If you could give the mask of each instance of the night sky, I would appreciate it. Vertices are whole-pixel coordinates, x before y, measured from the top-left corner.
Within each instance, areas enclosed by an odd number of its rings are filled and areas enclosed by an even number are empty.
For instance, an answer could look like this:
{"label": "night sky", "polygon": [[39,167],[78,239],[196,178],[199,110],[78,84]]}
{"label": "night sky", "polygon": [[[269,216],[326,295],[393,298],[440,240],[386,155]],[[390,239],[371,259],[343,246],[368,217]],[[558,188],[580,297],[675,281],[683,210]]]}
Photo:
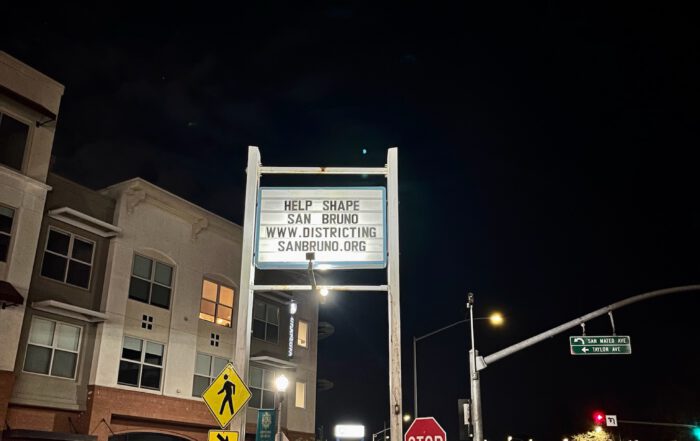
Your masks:
{"label": "night sky", "polygon": [[[383,166],[387,147],[399,146],[404,410],[412,413],[411,338],[464,318],[467,291],[476,293],[478,316],[497,309],[506,315],[507,324],[498,330],[481,321],[476,324],[477,344],[483,356],[624,297],[660,288],[700,282],[700,203],[698,197],[699,37],[696,14],[671,4],[549,4],[439,5],[434,2],[367,5],[333,2],[278,4],[271,2],[232,3],[228,7],[191,3],[181,9],[170,3],[132,8],[118,4],[91,10],[68,3],[38,4],[14,2],[3,7],[0,48],[65,85],[54,146],[55,172],[96,189],[137,175],[240,224],[242,218],[247,145],[259,145],[264,165]],[[618,334],[632,336],[632,356],[571,357],[567,342],[571,331],[489,366],[482,374],[486,439],[503,440],[509,434],[548,440],[589,429],[594,408],[631,420],[700,422],[699,292],[656,299],[621,309],[615,315]],[[334,381],[335,389],[318,395],[317,422],[330,435],[333,424],[350,421],[366,424],[368,433],[379,431],[388,418],[386,297],[379,293],[334,293],[320,313],[337,328],[335,335],[319,343],[319,377]],[[457,441],[457,399],[467,397],[467,327],[462,325],[418,343],[420,415],[434,415]],[[611,333],[605,316],[587,324],[588,335]],[[357,281],[382,281],[378,274],[342,274]],[[298,184],[297,180],[263,179],[263,185]],[[377,180],[357,178],[353,183],[375,185]],[[625,427],[622,436],[642,433]],[[310,183],[326,185],[335,181],[318,179]]]}

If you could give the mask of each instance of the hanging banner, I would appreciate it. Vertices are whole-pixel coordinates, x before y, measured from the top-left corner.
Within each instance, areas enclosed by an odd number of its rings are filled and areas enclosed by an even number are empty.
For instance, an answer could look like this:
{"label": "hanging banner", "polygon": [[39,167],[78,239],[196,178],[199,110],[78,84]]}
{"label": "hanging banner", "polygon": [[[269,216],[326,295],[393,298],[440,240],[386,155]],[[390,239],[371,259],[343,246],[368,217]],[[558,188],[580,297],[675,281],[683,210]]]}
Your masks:
{"label": "hanging banner", "polygon": [[274,441],[276,432],[276,413],[275,409],[258,409],[258,417],[256,435],[255,441]]}
{"label": "hanging banner", "polygon": [[314,269],[354,269],[385,268],[387,263],[386,238],[386,189],[381,187],[293,188],[283,187],[259,188],[256,232],[255,265],[261,269],[307,269],[309,261],[306,253],[314,253]]}

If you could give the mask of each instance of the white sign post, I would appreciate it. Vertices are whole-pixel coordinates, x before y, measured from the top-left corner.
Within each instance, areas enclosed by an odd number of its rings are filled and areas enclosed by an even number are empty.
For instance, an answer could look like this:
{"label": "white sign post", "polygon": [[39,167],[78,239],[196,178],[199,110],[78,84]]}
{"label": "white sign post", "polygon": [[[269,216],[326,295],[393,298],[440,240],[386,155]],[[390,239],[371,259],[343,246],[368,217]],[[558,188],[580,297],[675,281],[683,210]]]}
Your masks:
{"label": "white sign post", "polygon": [[[327,289],[335,291],[386,292],[388,303],[390,426],[391,441],[401,441],[402,419],[399,258],[398,185],[398,148],[389,148],[385,167],[282,167],[261,165],[259,148],[251,146],[248,152],[248,158],[242,245],[241,275],[234,364],[247,380],[252,323],[254,291],[306,291]],[[312,269],[354,269],[387,268],[387,285],[317,285],[313,281],[308,285],[255,285],[255,267],[263,269],[308,269],[310,255]],[[295,188],[260,188],[260,177],[267,174],[360,175],[380,175],[386,177],[387,187]],[[245,434],[245,411],[237,414],[232,425]]]}
{"label": "white sign post", "polygon": [[255,257],[256,267],[263,269],[305,269],[309,266],[306,253],[314,252],[313,268],[318,269],[344,269],[385,268],[387,259],[386,246],[386,192],[384,187],[336,188],[285,188],[260,188],[258,203],[258,212],[256,230],[256,248]]}

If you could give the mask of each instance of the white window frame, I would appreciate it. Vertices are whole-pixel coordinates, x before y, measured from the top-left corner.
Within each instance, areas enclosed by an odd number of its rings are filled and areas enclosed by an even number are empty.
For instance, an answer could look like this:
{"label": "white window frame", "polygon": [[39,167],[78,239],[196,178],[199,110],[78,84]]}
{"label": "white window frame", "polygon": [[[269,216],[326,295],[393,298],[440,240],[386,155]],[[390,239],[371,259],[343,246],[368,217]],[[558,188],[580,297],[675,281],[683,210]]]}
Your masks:
{"label": "white window frame", "polygon": [[[265,323],[265,333],[264,338],[255,337],[251,331],[251,335],[258,340],[264,341],[271,344],[280,344],[279,339],[280,331],[281,323],[280,325],[281,317],[281,309],[279,305],[269,302],[263,300],[259,300],[260,302],[265,304],[265,319],[263,320],[257,318],[253,315],[252,321],[259,321]],[[271,306],[277,308],[278,318],[278,323],[276,324],[267,321],[267,308]],[[275,342],[271,341],[267,339],[267,325],[277,326],[277,338]]]}
{"label": "white window frame", "polygon": [[[214,359],[224,360],[227,364],[231,362],[231,360],[211,354],[201,352],[197,352],[195,356],[204,356],[209,357],[210,361],[209,363],[210,367],[210,372],[208,376],[202,375],[196,372],[196,358],[195,361],[195,370],[193,374],[193,389],[194,387],[194,377],[200,377],[209,379],[209,386],[214,381],[220,372],[213,372],[214,366]],[[199,397],[198,395],[194,395],[194,390],[192,396]]]}
{"label": "white window frame", "polygon": [[[309,329],[310,323],[308,320],[300,319],[298,320],[297,329],[297,334],[296,338],[297,342],[297,346],[303,348],[308,349],[309,347]],[[300,342],[301,331],[301,327],[302,321],[306,326],[305,340],[305,344],[302,345]]]}
{"label": "white window frame", "polygon": [[[307,383],[304,381],[296,381],[295,384],[295,407],[297,408],[306,409],[307,400],[306,385]],[[299,397],[298,398],[299,386],[303,386],[303,402],[301,406],[300,406],[298,401]]]}
{"label": "white window frame", "polygon": [[12,250],[13,236],[15,225],[15,220],[17,216],[17,209],[13,207],[7,206],[9,205],[0,204],[0,207],[5,208],[12,211],[12,220],[9,233],[4,232],[0,230],[0,235],[5,236],[9,238],[8,242],[8,246],[7,255],[4,260],[0,260],[0,263],[8,263]]}
{"label": "white window frame", "polygon": [[[173,288],[175,277],[175,266],[171,264],[140,253],[134,253],[134,257],[132,257],[132,264],[130,272],[129,285],[127,293],[127,298],[138,302],[154,306],[162,309],[171,310],[173,297]],[[134,277],[140,280],[148,282],[150,284],[149,289],[148,301],[145,302],[130,296],[131,282],[131,277]],[[170,290],[169,303],[167,308],[152,303],[152,286],[153,284],[168,288]],[[134,273],[135,256],[138,256],[152,261],[150,280],[144,278],[135,274]],[[171,285],[168,286],[155,281],[155,272],[156,262],[166,266],[168,266],[171,270]]]}
{"label": "white window frame", "polygon": [[[250,366],[250,368],[260,369],[262,371],[261,382],[261,388],[254,387],[250,381],[250,374],[249,377],[249,389],[251,389],[251,400],[247,403],[251,408],[258,409],[262,408],[263,403],[264,399],[264,395],[263,391],[270,391],[276,394],[274,387],[270,389],[265,388],[265,372],[272,372],[273,378],[277,378],[278,374],[278,371],[259,366]],[[259,408],[251,404],[252,398],[252,389],[257,389],[261,391],[260,398]]]}
{"label": "white window frame", "polygon": [[[120,350],[120,355],[119,362],[117,366],[117,384],[121,386],[148,391],[162,391],[163,383],[165,376],[166,354],[166,344],[159,342],[125,334],[122,339],[122,344]],[[131,384],[121,383],[118,381],[119,373],[119,366],[122,361],[133,363],[139,365],[138,385],[135,386]],[[158,389],[141,386],[143,366],[155,367],[161,369],[161,375]],[[126,337],[142,341],[141,360],[139,361],[134,360],[123,357],[124,341]],[[157,365],[145,362],[146,348],[146,344],[148,342],[163,346],[163,354],[162,359],[163,361],[161,365]]]}
{"label": "white window frame", "polygon": [[[96,242],[74,233],[69,232],[53,226],[49,226],[45,239],[44,252],[42,256],[41,268],[39,273],[43,278],[57,282],[83,290],[89,291],[91,286],[95,254],[97,246]],[[46,253],[48,253],[67,259],[66,267],[64,271],[63,280],[59,280],[50,277],[42,275],[44,263]],[[67,282],[67,275],[71,259],[82,264],[89,265],[90,269],[90,273],[88,281],[88,286],[84,287]],[[50,233],[52,231],[69,236],[69,245],[67,251],[68,255],[64,255],[47,249]],[[72,257],[72,252],[75,238],[92,244],[92,251],[91,260],[89,263]]]}
{"label": "white window frame", "polygon": [[[234,318],[233,314],[236,296],[236,289],[226,284],[207,278],[203,278],[202,287],[200,298],[200,314],[202,313],[201,302],[204,301],[215,304],[214,313],[214,321],[210,321],[199,316],[199,319],[216,325],[231,328]],[[231,309],[231,319],[229,324],[225,325],[217,323],[219,308],[220,305]],[[216,302],[204,298],[204,281],[217,285]],[[220,303],[221,288],[223,287],[231,289],[233,293],[233,297],[231,306]]]}
{"label": "white window frame", "polygon": [[[32,316],[30,328],[26,343],[25,354],[21,372],[34,375],[39,375],[54,378],[72,381],[76,380],[80,359],[80,351],[82,344],[83,332],[83,328],[80,326],[47,318],[42,316],[36,315]],[[38,347],[42,347],[51,349],[51,358],[47,374],[29,371],[25,371],[26,360],[28,352],[28,345],[33,345]],[[54,355],[56,350],[73,353],[76,354],[76,360],[75,369],[72,377],[67,377],[52,375],[51,374],[54,359]],[[54,328],[52,342],[51,346],[31,342],[30,340],[36,319],[44,320],[55,323]],[[59,325],[73,327],[79,329],[78,345],[76,351],[69,350],[57,347],[57,340],[56,336]]]}

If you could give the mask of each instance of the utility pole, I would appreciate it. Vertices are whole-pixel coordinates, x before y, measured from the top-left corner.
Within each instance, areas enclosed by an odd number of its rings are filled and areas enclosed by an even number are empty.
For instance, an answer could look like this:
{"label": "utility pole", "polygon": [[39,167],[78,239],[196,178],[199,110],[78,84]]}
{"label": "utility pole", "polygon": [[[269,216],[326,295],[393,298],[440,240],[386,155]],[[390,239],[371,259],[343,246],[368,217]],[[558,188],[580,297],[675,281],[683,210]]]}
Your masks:
{"label": "utility pole", "polygon": [[475,346],[474,323],[473,311],[474,305],[474,294],[469,292],[468,297],[467,306],[469,310],[469,314],[471,345],[471,349],[469,352],[470,381],[471,399],[471,414],[473,430],[473,441],[483,441],[483,424],[481,412],[481,400],[479,371],[476,364],[478,353]]}

